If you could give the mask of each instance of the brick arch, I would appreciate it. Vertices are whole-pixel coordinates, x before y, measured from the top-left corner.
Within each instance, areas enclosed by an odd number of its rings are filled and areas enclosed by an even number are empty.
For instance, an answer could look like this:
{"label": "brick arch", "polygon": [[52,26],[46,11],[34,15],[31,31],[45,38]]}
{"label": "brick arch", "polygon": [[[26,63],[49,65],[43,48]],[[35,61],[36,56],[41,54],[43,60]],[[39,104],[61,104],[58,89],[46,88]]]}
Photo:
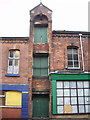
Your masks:
{"label": "brick arch", "polygon": [[72,45],[67,46],[67,49],[73,49],[71,48],[77,49],[80,47],[70,44]]}
{"label": "brick arch", "polygon": [[41,23],[44,24],[42,23],[48,24],[48,17],[45,15],[41,13],[37,15],[36,15],[33,20],[35,25],[36,22],[37,24]]}

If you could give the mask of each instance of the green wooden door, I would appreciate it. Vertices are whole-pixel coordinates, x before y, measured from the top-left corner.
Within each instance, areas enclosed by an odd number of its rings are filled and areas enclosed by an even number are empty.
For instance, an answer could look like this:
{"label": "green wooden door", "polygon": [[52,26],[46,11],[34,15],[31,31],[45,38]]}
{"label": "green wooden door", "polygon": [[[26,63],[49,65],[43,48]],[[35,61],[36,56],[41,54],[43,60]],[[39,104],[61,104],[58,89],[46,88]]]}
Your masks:
{"label": "green wooden door", "polygon": [[46,56],[34,56],[33,59],[33,75],[36,76],[48,76],[48,57]]}
{"label": "green wooden door", "polygon": [[44,43],[47,43],[47,27],[35,27],[34,30],[34,43],[42,43],[40,44]]}
{"label": "green wooden door", "polygon": [[45,117],[49,117],[49,96],[47,95],[34,95],[33,98],[33,117],[40,117],[38,118]]}

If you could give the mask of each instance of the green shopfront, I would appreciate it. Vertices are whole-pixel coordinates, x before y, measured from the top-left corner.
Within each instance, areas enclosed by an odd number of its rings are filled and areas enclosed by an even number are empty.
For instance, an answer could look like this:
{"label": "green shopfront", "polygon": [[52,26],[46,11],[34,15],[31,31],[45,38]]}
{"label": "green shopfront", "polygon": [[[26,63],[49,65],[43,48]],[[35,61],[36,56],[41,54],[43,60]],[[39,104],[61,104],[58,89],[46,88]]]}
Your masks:
{"label": "green shopfront", "polygon": [[61,115],[66,114],[89,114],[90,112],[90,96],[89,92],[90,88],[90,74],[59,74],[51,73],[50,76],[50,80],[52,80],[52,112],[53,116],[55,114]]}

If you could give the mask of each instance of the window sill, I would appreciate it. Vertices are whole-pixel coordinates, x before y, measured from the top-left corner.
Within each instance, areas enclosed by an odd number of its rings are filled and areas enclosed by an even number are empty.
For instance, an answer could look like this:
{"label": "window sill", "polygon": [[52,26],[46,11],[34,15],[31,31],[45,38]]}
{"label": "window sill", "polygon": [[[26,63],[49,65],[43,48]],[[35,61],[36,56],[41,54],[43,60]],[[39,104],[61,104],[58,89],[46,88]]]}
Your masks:
{"label": "window sill", "polygon": [[86,112],[88,113],[57,113],[52,115],[81,115],[86,114],[90,114],[90,112]]}
{"label": "window sill", "polygon": [[6,77],[20,77],[20,75],[18,74],[5,74]]}
{"label": "window sill", "polygon": [[74,67],[76,68],[71,67],[67,67],[67,69],[72,70],[82,70],[78,67]]}
{"label": "window sill", "polygon": [[49,79],[49,76],[33,76],[33,79]]}
{"label": "window sill", "polygon": [[21,108],[23,106],[0,106],[0,108],[3,107],[3,108],[8,107],[17,108]]}
{"label": "window sill", "polygon": [[34,43],[34,45],[48,45],[48,41],[47,43]]}

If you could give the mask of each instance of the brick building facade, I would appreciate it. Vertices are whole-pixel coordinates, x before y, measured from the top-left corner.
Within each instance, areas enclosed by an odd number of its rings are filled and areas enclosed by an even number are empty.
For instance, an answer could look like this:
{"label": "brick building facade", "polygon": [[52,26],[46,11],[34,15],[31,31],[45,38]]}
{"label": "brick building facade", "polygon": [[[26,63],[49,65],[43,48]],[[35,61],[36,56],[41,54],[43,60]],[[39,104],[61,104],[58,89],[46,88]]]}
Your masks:
{"label": "brick building facade", "polygon": [[73,31],[52,31],[52,11],[41,3],[30,11],[30,30],[29,37],[6,37],[0,38],[0,61],[1,67],[0,65],[1,70],[0,79],[0,109],[2,114],[0,116],[3,118],[22,118],[41,119],[45,118],[47,119],[51,118],[56,119],[56,118],[65,120],[65,118],[70,119],[84,119],[84,118],[88,119],[90,115],[90,99],[89,101],[90,96],[89,92],[90,88],[90,75],[89,70],[90,72],[89,63],[89,49],[88,49],[90,33],[89,32]]}

